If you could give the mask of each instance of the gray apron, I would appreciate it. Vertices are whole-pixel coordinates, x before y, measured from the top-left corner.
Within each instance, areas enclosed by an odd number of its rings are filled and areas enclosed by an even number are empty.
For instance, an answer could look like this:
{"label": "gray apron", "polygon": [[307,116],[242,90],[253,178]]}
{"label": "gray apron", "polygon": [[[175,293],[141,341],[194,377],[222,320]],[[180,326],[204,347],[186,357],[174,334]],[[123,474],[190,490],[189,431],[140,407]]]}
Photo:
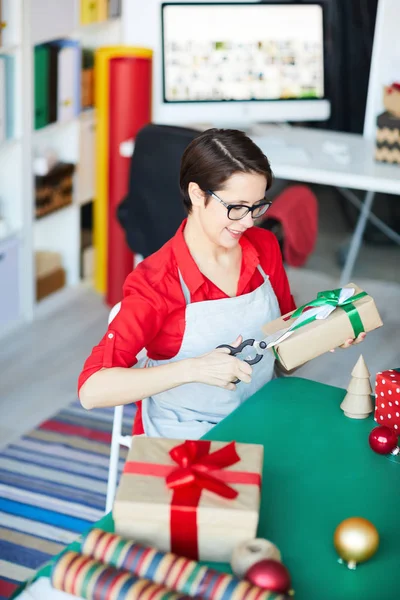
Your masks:
{"label": "gray apron", "polygon": [[[145,435],[152,437],[199,439],[247,399],[273,378],[274,358],[272,352],[264,355],[263,359],[253,367],[252,380],[250,384],[240,382],[234,391],[199,383],[185,384],[142,400],[142,418]],[[185,321],[185,330],[180,350],[173,358],[166,360],[145,359],[148,367],[157,366],[202,355],[211,351],[221,344],[233,342],[239,334],[245,339],[249,338],[262,339],[261,327],[268,322],[281,316],[277,299],[268,277],[259,266],[258,268],[264,279],[263,284],[253,292],[236,297],[191,303],[189,290],[179,273],[186,304]]]}

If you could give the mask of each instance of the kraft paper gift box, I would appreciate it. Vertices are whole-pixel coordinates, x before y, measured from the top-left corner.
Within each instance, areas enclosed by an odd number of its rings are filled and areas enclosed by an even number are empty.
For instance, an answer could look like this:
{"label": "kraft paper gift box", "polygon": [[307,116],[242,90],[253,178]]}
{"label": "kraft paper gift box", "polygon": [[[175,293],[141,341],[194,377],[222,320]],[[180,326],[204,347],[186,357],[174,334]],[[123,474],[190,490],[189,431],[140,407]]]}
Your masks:
{"label": "kraft paper gift box", "polygon": [[383,325],[373,298],[363,291],[355,283],[350,283],[342,288],[318,293],[318,298],[309,302],[303,306],[269,323],[262,327],[268,347],[273,351],[278,362],[288,371],[293,369],[343,344],[347,339],[354,338],[362,331],[369,332]]}
{"label": "kraft paper gift box", "polygon": [[258,526],[261,489],[261,477],[263,461],[263,445],[199,441],[187,441],[159,438],[133,437],[131,446],[117,492],[113,508],[113,515],[116,533],[140,543],[197,560],[204,560],[229,562],[234,548],[243,541],[255,538]]}
{"label": "kraft paper gift box", "polygon": [[374,418],[378,425],[383,425],[394,429],[398,436],[400,433],[400,369],[392,369],[377,373],[375,384],[375,405]]}

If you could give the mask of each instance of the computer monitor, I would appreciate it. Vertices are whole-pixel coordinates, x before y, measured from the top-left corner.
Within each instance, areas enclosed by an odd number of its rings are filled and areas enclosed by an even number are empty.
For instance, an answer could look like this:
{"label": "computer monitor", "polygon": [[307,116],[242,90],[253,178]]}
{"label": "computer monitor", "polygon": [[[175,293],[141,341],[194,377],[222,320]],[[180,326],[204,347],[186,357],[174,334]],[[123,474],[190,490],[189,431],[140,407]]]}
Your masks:
{"label": "computer monitor", "polygon": [[330,115],[330,103],[326,96],[324,67],[325,57],[323,4],[316,2],[301,4],[289,2],[253,3],[235,2],[166,2],[161,5],[162,60],[162,102],[158,112],[159,121],[181,124],[195,122],[208,122],[221,125],[238,123],[327,120]]}

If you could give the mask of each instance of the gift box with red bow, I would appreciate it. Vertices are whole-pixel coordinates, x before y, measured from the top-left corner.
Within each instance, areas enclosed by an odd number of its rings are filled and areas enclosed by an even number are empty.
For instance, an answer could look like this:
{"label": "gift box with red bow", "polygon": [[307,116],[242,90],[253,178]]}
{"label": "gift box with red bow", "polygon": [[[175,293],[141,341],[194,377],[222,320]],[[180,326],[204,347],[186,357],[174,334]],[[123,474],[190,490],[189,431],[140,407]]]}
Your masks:
{"label": "gift box with red bow", "polygon": [[116,533],[163,551],[168,551],[197,560],[204,560],[229,562],[234,548],[241,542],[256,537],[259,515],[263,458],[263,445],[229,442],[187,441],[159,438],[134,437],[125,465],[113,507],[113,515]]}
{"label": "gift box with red bow", "polygon": [[394,369],[377,373],[375,385],[375,409],[374,418],[378,425],[383,425],[393,428],[400,436],[400,369]]}

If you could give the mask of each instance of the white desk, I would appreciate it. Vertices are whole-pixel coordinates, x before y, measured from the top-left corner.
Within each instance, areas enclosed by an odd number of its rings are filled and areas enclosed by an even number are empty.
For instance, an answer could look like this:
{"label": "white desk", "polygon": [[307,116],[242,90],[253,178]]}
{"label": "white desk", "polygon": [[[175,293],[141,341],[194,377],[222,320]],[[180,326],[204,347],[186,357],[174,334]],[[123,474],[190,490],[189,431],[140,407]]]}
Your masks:
{"label": "white desk", "polygon": [[[366,139],[361,135],[306,128],[268,125],[259,125],[252,128],[249,133],[254,141],[263,151],[270,161],[274,177],[283,179],[330,185],[339,189],[347,199],[360,209],[358,221],[353,233],[348,254],[340,279],[342,286],[351,280],[352,272],[361,244],[368,218],[391,239],[400,245],[400,236],[371,213],[375,193],[380,192],[400,195],[400,166],[377,163],[374,159],[374,142]],[[353,189],[366,190],[366,195],[363,204],[350,190]]]}
{"label": "white desk", "polygon": [[[361,211],[353,233],[345,264],[340,277],[340,285],[350,283],[353,270],[361,245],[367,221],[369,220],[395,242],[400,245],[400,236],[373,214],[371,212],[375,194],[379,192],[400,195],[400,166],[377,163],[374,159],[375,143],[360,135],[308,128],[261,124],[253,126],[246,132],[263,151],[270,161],[274,177],[280,179],[329,185],[337,188],[345,198]],[[133,140],[128,140],[119,146],[121,155],[127,157],[131,156],[134,150]],[[366,190],[366,195],[363,203],[351,190],[353,189]],[[202,131],[213,126],[210,124],[190,124]]]}

